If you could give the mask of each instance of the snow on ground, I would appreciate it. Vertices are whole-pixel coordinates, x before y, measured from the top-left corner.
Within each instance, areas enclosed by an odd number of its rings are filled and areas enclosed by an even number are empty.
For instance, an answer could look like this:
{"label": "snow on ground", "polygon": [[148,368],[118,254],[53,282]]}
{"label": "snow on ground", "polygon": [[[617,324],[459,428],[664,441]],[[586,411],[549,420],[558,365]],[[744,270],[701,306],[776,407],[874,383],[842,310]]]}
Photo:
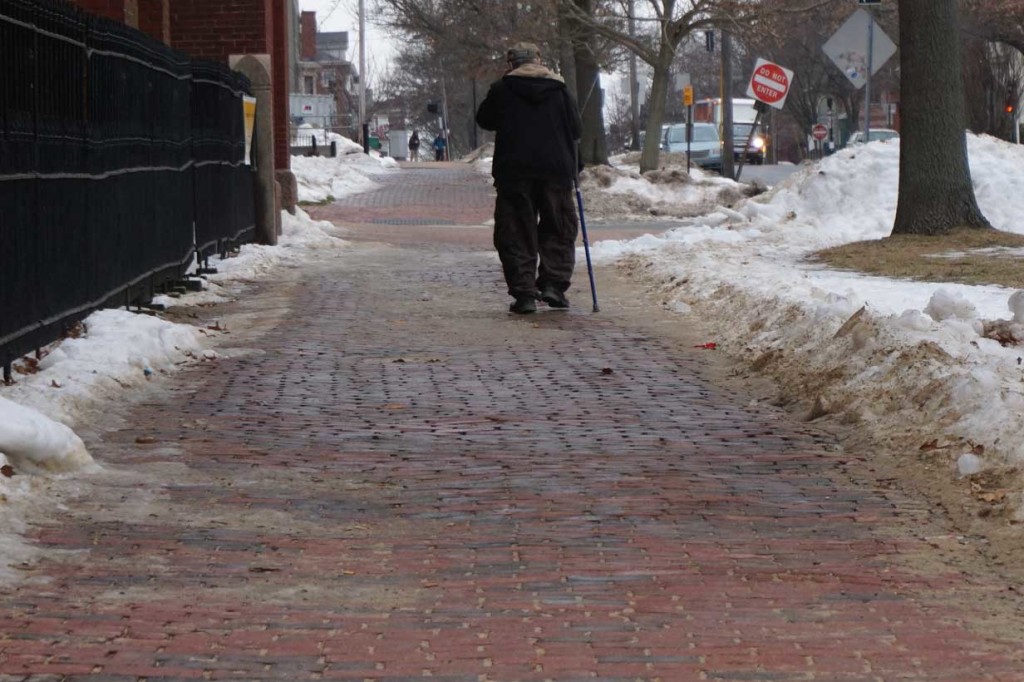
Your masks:
{"label": "snow on ground", "polygon": [[298,181],[298,197],[300,202],[317,202],[341,198],[374,189],[380,185],[373,181],[373,176],[397,169],[398,163],[390,157],[381,157],[375,153],[368,155],[363,153],[361,145],[339,135],[306,126],[299,131],[301,137],[306,137],[315,134],[320,145],[328,145],[332,142],[337,142],[338,157],[315,157],[293,156],[291,161],[292,169]]}
{"label": "snow on ground", "polygon": [[[913,282],[834,271],[804,261],[808,254],[826,247],[887,236],[891,231],[897,202],[899,146],[891,142],[847,148],[821,162],[804,166],[770,192],[684,220],[681,227],[626,242],[599,242],[591,249],[596,262],[617,262],[644,275],[670,309],[695,312],[713,328],[717,345],[780,379],[793,401],[804,405],[810,418],[829,415],[845,424],[876,434],[899,447],[915,449],[936,439],[952,475],[965,454],[980,455],[980,465],[991,469],[1024,464],[1024,348],[1003,345],[980,334],[988,321],[1024,322],[1023,295],[1001,287]],[[1024,194],[1014,188],[1024,170],[1024,149],[987,137],[969,136],[969,155],[979,206],[998,230],[1024,232],[1016,217],[1024,213]],[[1022,520],[1021,499],[1013,502]]]}

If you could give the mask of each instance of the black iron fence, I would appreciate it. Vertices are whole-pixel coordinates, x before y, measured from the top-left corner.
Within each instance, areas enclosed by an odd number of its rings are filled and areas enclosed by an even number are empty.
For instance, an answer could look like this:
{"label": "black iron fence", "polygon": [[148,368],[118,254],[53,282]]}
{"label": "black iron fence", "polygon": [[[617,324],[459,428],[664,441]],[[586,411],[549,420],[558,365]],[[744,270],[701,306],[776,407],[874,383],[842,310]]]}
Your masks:
{"label": "black iron fence", "polygon": [[250,87],[246,78],[220,65],[195,62],[129,27],[81,12],[59,0],[0,0],[0,361],[7,379],[13,359],[60,337],[70,325],[101,306],[143,302],[169,282],[182,279],[192,261],[252,235],[255,221],[252,168],[246,165],[242,96]]}

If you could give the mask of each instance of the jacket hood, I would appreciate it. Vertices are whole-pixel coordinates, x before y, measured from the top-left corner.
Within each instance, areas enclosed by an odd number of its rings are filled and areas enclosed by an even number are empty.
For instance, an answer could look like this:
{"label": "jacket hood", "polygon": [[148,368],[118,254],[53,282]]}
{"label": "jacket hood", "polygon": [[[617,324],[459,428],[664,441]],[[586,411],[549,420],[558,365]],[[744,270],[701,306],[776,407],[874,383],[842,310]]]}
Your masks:
{"label": "jacket hood", "polygon": [[521,66],[508,73],[503,79],[510,90],[518,96],[532,102],[539,102],[556,93],[564,87],[564,79],[543,65],[534,63],[529,63]]}

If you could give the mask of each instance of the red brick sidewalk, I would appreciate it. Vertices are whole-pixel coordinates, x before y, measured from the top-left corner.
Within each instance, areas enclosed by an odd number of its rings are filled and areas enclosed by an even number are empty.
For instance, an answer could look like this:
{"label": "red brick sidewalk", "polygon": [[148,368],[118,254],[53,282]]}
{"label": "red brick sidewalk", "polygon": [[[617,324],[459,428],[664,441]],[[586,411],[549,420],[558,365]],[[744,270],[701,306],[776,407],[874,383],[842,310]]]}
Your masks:
{"label": "red brick sidewalk", "polygon": [[[263,283],[247,301],[219,311],[246,352],[181,372],[124,416],[122,427],[98,429],[88,443],[108,470],[82,481],[80,496],[35,524],[32,536],[48,552],[38,564],[25,567],[25,582],[0,589],[0,680],[413,680],[775,680],[945,680],[1024,680],[1019,626],[991,623],[1006,587],[992,575],[962,575],[944,564],[920,535],[943,532],[921,504],[847,484],[839,471],[851,461],[820,436],[703,378],[707,354],[635,327],[617,313],[629,300],[610,300],[599,316],[580,310],[522,318],[508,315],[495,257],[475,250],[488,231],[456,227],[465,244],[424,247],[419,224],[390,224],[393,246],[357,245],[350,255]],[[428,215],[405,201],[445,204],[443,192],[472,194],[453,173],[415,169],[390,188],[394,208],[373,206],[374,221]],[[437,191],[423,194],[412,174],[436,173]],[[330,211],[368,211],[367,196]],[[355,230],[369,240],[373,224]],[[393,236],[403,228],[412,247]],[[480,194],[487,185],[465,179]]]}

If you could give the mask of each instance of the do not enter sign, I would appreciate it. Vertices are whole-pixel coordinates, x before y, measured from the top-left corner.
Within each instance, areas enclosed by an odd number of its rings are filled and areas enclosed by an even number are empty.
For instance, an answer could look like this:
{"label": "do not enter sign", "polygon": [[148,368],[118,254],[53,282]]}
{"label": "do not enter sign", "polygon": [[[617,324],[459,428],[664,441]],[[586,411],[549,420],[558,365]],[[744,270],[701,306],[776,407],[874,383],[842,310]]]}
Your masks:
{"label": "do not enter sign", "polygon": [[776,108],[782,109],[793,79],[793,72],[775,63],[759,58],[756,63],[747,91],[747,95]]}
{"label": "do not enter sign", "polygon": [[821,124],[817,124],[812,127],[811,134],[815,140],[822,141],[828,136],[828,129],[825,125]]}

